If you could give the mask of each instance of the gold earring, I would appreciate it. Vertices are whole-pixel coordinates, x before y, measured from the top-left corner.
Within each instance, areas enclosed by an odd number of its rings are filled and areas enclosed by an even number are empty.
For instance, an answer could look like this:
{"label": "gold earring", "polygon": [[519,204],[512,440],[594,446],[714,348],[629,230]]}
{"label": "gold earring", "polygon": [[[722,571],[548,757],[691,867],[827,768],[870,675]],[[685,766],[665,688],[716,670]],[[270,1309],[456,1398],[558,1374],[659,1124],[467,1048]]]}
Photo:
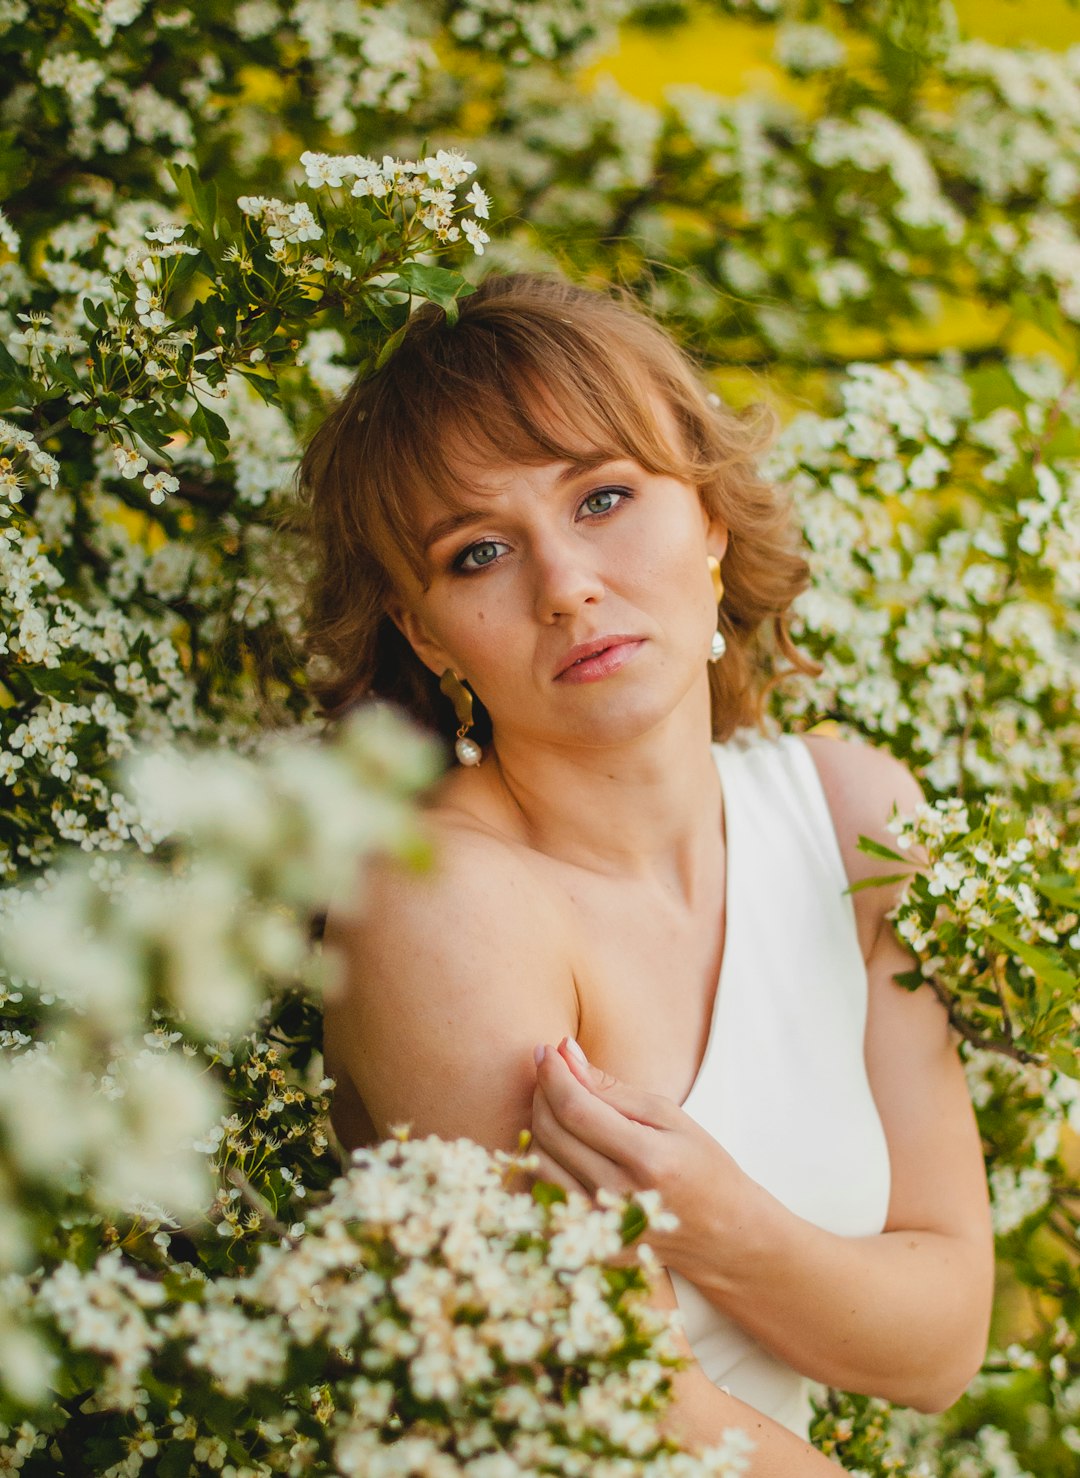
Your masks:
{"label": "gold earring", "polygon": [[[721,574],[720,559],[710,554],[707,558],[707,563],[712,580],[718,608],[722,599],[724,588]],[[724,655],[727,649],[727,643],[722,632],[716,630],[713,635],[710,650],[710,662],[718,662]]]}
{"label": "gold earring", "polygon": [[459,762],[466,766],[478,766],[482,759],[482,750],[474,740],[468,737],[468,730],[473,724],[473,695],[451,668],[446,668],[442,674],[439,685],[441,692],[451,700],[460,726],[456,734],[455,753]]}

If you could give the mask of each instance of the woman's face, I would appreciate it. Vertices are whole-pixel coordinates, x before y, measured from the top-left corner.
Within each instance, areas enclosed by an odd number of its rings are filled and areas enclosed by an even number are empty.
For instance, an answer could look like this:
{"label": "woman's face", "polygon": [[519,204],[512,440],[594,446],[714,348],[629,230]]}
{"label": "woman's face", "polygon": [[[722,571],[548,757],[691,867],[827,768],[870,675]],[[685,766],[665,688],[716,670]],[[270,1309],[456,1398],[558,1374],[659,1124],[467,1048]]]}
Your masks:
{"label": "woman's face", "polygon": [[[717,611],[706,555],[723,556],[727,535],[722,526],[711,525],[693,485],[647,471],[632,459],[623,458],[590,468],[564,463],[487,470],[460,514],[433,500],[418,510],[429,572],[427,589],[411,580],[394,615],[422,661],[437,675],[450,666],[465,679],[489,711],[496,736],[596,747],[630,740],[648,731],[707,683],[707,659]],[[675,427],[665,407],[659,407],[670,435]]]}

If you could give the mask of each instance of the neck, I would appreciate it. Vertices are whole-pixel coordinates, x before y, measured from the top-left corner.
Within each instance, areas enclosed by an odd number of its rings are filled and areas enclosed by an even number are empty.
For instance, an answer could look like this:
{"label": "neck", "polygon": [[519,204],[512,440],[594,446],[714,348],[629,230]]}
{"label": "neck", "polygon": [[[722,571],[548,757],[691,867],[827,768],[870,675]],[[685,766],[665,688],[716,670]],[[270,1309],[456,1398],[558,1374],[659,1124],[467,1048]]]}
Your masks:
{"label": "neck", "polygon": [[634,739],[606,746],[552,744],[506,732],[495,735],[493,760],[506,804],[529,845],[550,856],[605,875],[655,881],[691,900],[714,865],[722,836],[722,800],[720,783],[710,745],[709,693],[706,681],[657,726]]}

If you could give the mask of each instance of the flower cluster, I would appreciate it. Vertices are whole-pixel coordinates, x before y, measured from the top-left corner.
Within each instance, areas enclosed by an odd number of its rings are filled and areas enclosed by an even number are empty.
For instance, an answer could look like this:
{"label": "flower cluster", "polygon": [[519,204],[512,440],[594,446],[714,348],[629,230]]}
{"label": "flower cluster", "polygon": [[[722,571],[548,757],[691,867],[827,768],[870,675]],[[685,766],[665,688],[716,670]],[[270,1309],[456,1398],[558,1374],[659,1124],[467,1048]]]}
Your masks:
{"label": "flower cluster", "polygon": [[[465,199],[475,214],[455,224],[455,189],[473,174],[477,166],[458,149],[441,150],[421,161],[402,161],[385,156],[380,163],[362,156],[331,156],[306,152],[301,158],[310,188],[343,188],[351,181],[350,196],[396,203],[401,210],[410,201],[413,217],[441,243],[454,243],[463,235],[477,255],[483,255],[484,244],[491,239],[478,223],[489,216],[490,198],[477,182],[472,185]],[[260,210],[280,208],[280,202],[258,202]]]}
{"label": "flower cluster", "polygon": [[978,809],[953,799],[920,806],[912,815],[891,820],[897,851],[878,846],[874,852],[902,865],[905,853],[919,857],[919,868],[894,914],[896,931],[920,963],[915,979],[928,979],[949,1003],[956,1023],[980,1046],[995,1046],[1022,1062],[1036,1062],[1048,1055],[1066,1072],[1075,1071],[1076,1007],[1072,992],[1080,959],[1080,890],[1068,880],[1080,871],[1080,849],[1059,835],[1050,812],[1041,808],[1022,822],[993,800]]}
{"label": "flower cluster", "polygon": [[[746,1470],[753,1443],[735,1428],[693,1462],[659,1434],[656,1418],[669,1397],[671,1368],[679,1362],[666,1316],[645,1303],[649,1285],[642,1268],[620,1257],[625,1243],[663,1215],[659,1208],[607,1199],[603,1205],[524,1195],[529,1160],[489,1153],[473,1143],[401,1138],[359,1153],[297,1233],[259,1247],[249,1269],[208,1280],[191,1273],[171,1287],[112,1248],[85,1269],[66,1261],[36,1278],[30,1309],[44,1330],[57,1332],[81,1356],[95,1411],[115,1413],[130,1454],[124,1474],[137,1475],[148,1461],[204,1448],[211,1467],[223,1419],[244,1431],[247,1413],[273,1391],[276,1417],[252,1424],[245,1447],[250,1473],[259,1475],[323,1465],[341,1474],[425,1470],[480,1477],[527,1471],[585,1472],[586,1453],[602,1453],[615,1472],[627,1465],[645,1478],[736,1478]],[[186,1416],[177,1422],[175,1404],[182,1390]]]}
{"label": "flower cluster", "polygon": [[[1065,799],[1078,762],[1075,720],[1079,698],[1076,662],[1076,469],[1048,438],[1074,419],[1080,406],[1053,365],[1012,361],[1009,397],[989,415],[978,415],[970,380],[940,368],[931,375],[904,365],[853,367],[839,387],[840,415],[797,417],[786,430],[768,465],[791,486],[806,530],[815,582],[795,606],[800,639],[825,666],[821,677],[786,700],[791,715],[825,711],[888,738],[916,761],[924,778],[943,795],[968,783],[1018,801],[1056,804]],[[941,488],[969,512],[961,524],[936,518],[931,496]],[[993,673],[1011,674],[1009,681],[992,682]]]}
{"label": "flower cluster", "polygon": [[[372,852],[416,855],[421,842],[407,798],[432,775],[433,750],[384,711],[371,711],[344,729],[333,748],[302,737],[267,744],[256,761],[207,752],[186,762],[165,752],[142,756],[126,781],[151,829],[149,841],[170,844],[167,855],[130,859],[104,878],[90,860],[69,864],[44,887],[7,891],[0,944],[12,980],[4,1004],[8,1013],[29,1009],[28,1030],[9,1030],[0,1069],[0,1177],[7,1190],[0,1273],[13,1274],[55,1257],[53,1224],[37,1218],[58,1200],[69,1219],[97,1215],[167,1227],[211,1208],[214,1176],[228,1173],[262,1203],[304,1199],[299,1172],[318,1154],[313,1117],[326,1117],[325,1082],[313,1093],[279,1065],[274,1039],[298,1013],[289,992],[316,987],[320,964],[311,951],[309,916],[357,861]],[[227,1192],[215,1216],[231,1241],[252,1227],[237,1224]],[[15,1307],[15,1332],[30,1340],[34,1328]],[[256,1041],[246,1035],[275,997]],[[7,1379],[9,1342],[0,1336],[0,1361]],[[60,1322],[60,1329],[77,1348],[76,1325]],[[306,1146],[288,1153],[299,1122]],[[132,1373],[126,1365],[118,1379],[131,1390]],[[284,1153],[270,1166],[264,1161],[279,1145]]]}
{"label": "flower cluster", "polygon": [[536,0],[525,7],[511,0],[455,0],[450,9],[449,26],[454,38],[461,43],[499,54],[513,65],[524,65],[536,58],[556,59],[569,54],[579,63],[583,49],[611,43],[615,26],[631,7],[630,0]]}

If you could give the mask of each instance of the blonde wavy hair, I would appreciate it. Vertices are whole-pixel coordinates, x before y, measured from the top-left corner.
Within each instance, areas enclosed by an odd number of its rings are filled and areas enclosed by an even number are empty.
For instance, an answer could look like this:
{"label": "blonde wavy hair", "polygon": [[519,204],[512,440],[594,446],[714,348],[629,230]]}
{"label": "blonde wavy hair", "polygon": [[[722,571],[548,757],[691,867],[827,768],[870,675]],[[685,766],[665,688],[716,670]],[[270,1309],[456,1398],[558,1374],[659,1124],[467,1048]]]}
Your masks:
{"label": "blonde wavy hair", "polygon": [[[697,487],[703,507],[730,528],[718,625],[727,639],[727,654],[709,668],[714,738],[722,742],[743,725],[764,728],[767,692],[790,673],[816,674],[821,669],[797,650],[788,633],[788,608],[810,579],[789,495],[760,476],[755,463],[774,433],[772,414],[759,409],[739,415],[710,396],[694,365],[659,325],[627,297],[536,274],[492,274],[461,303],[457,322],[428,302],[412,315],[400,344],[376,375],[355,381],[313,435],[299,469],[301,524],[312,566],[305,623],[311,687],[328,719],[336,719],[368,695],[394,701],[423,723],[450,737],[458,724],[434,677],[386,613],[402,563],[427,585],[416,513],[423,492],[455,511],[478,468],[562,462],[581,464],[629,456],[653,474],[672,475]],[[672,446],[655,413],[657,391],[673,414],[682,445]],[[491,736],[486,715],[477,703],[477,739]]]}

